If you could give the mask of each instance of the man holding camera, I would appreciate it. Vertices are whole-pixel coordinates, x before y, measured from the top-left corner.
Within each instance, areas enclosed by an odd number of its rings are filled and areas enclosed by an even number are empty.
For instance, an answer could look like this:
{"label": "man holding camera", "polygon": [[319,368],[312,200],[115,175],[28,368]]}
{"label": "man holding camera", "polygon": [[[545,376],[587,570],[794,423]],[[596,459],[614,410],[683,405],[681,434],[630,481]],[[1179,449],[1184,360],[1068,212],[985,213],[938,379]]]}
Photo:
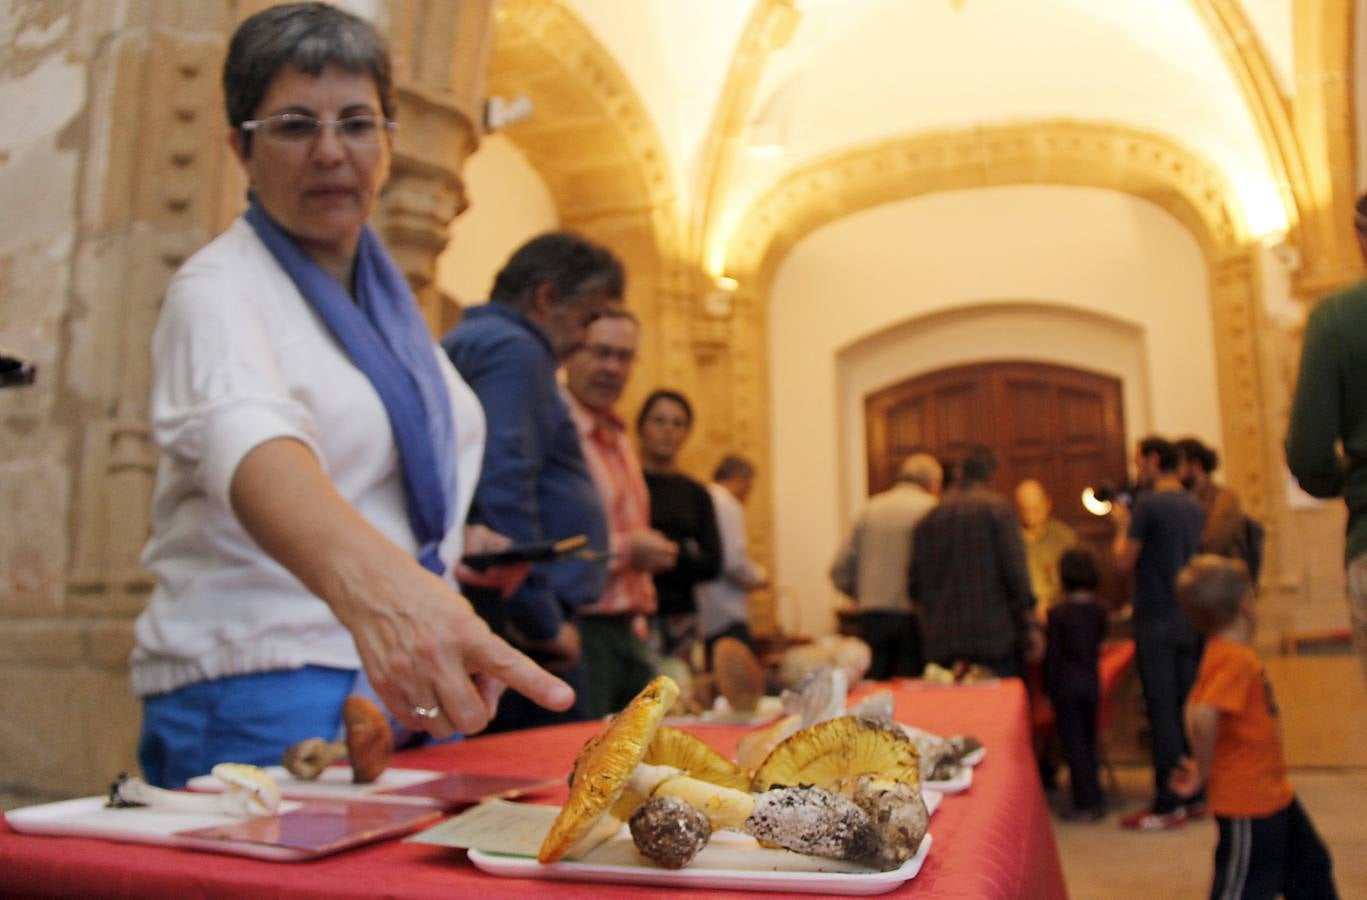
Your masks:
{"label": "man holding camera", "polygon": [[1151,806],[1123,818],[1121,827],[1145,831],[1165,830],[1182,825],[1187,818],[1204,814],[1204,803],[1200,796],[1186,803],[1168,787],[1169,776],[1187,750],[1182,708],[1196,676],[1202,648],[1201,638],[1180,607],[1176,593],[1176,576],[1198,550],[1205,517],[1200,504],[1184,487],[1178,475],[1179,454],[1173,443],[1152,435],[1139,442],[1135,458],[1139,488],[1131,508],[1117,499],[1110,512],[1116,528],[1112,549],[1120,572],[1133,573],[1132,614],[1138,670],[1150,725],[1156,796]]}

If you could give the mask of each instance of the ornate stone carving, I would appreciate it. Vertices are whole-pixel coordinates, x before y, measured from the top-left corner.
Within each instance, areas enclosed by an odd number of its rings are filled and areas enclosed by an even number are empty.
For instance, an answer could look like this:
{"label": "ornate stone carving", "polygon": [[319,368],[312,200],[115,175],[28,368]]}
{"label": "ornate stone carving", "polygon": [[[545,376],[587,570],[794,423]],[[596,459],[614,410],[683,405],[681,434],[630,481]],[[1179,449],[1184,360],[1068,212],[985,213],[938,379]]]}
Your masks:
{"label": "ornate stone carving", "polygon": [[652,387],[666,383],[690,393],[698,386],[689,330],[696,294],[669,163],[669,155],[635,89],[604,47],[561,2],[510,0],[500,6],[489,78],[489,93],[507,97],[523,95],[533,100],[535,115],[503,131],[546,182],[563,224],[615,249],[628,271],[627,303],[641,319],[643,330],[642,356],[623,406],[628,409]]}

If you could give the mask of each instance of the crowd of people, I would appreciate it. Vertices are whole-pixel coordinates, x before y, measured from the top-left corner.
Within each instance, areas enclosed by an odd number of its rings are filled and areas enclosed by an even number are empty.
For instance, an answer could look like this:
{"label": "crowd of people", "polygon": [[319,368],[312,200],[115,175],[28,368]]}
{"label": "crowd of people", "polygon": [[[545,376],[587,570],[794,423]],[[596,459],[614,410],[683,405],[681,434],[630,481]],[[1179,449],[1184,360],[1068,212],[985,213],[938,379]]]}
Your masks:
{"label": "crowd of people", "polygon": [[[338,731],[343,701],[357,691],[378,697],[402,733],[435,738],[603,715],[622,707],[669,658],[696,659],[724,636],[749,641],[747,597],[769,580],[748,553],[743,507],[757,473],[753,461],[728,453],[705,486],[681,471],[678,458],[694,424],[694,405],[677,389],[651,391],[631,426],[618,408],[641,349],[641,323],[624,305],[627,273],[611,250],[571,232],[543,233],[516,249],[496,276],[486,303],[472,308],[438,346],[430,337],[406,281],[366,221],[390,172],[395,109],[390,59],[372,25],[322,3],[274,6],[245,20],[233,36],[222,75],[232,148],[249,180],[248,210],[174,275],[155,331],[151,426],[162,452],[146,561],[159,583],[137,626],[131,676],[145,714],[138,755],[149,781],[174,787],[224,761],[272,764],[292,742]],[[856,599],[875,679],[919,674],[926,664],[979,667],[999,677],[1023,677],[1038,662],[1072,777],[1072,817],[1098,818],[1106,804],[1096,777],[1097,655],[1109,625],[1096,558],[1052,512],[1047,490],[1033,478],[1016,485],[1013,505],[990,487],[998,462],[989,447],[975,446],[949,467],[925,452],[906,458],[895,486],[869,499],[831,568],[835,587]],[[1212,481],[1219,455],[1198,439],[1140,441],[1133,502],[1112,504],[1114,567],[1133,578],[1132,625],[1152,742],[1154,801],[1122,823],[1146,831],[1172,827],[1207,810],[1238,820],[1280,815],[1278,828],[1296,832],[1314,869],[1314,830],[1282,782],[1250,795],[1229,749],[1247,738],[1280,761],[1274,739],[1227,730],[1224,717],[1242,717],[1258,667],[1246,651],[1261,536],[1232,491]],[[583,538],[577,555],[551,561],[465,566],[466,555],[562,541]],[[1310,483],[1322,454],[1305,423],[1291,448]],[[1357,572],[1362,529],[1354,516],[1349,551]],[[1221,818],[1221,847],[1241,839]]]}
{"label": "crowd of people", "polygon": [[[1261,553],[1261,527],[1243,511],[1236,493],[1210,479],[1220,463],[1217,452],[1193,436],[1173,442],[1150,435],[1135,446],[1135,482],[1109,505],[1114,532],[1107,553],[1116,572],[1130,578],[1130,622],[1150,736],[1155,796],[1148,805],[1119,819],[1125,829],[1165,831],[1213,811],[1221,828],[1215,888],[1249,884],[1294,896],[1334,896],[1329,857],[1286,780],[1272,702],[1256,655],[1247,647],[1252,633],[1254,584]],[[831,568],[832,583],[858,602],[860,629],[873,650],[873,677],[917,674],[926,663],[958,671],[973,665],[1001,677],[1024,676],[1037,663],[1070,776],[1071,802],[1059,812],[1066,820],[1101,821],[1108,806],[1098,778],[1097,731],[1100,650],[1119,598],[1103,598],[1098,558],[1067,524],[1053,517],[1051,500],[1040,481],[1028,477],[1015,488],[1015,509],[989,487],[997,464],[991,448],[974,445],[952,467],[958,477],[944,488],[944,465],[927,453],[907,457],[894,486],[871,497],[857,517]],[[1036,747],[1046,785],[1052,787],[1053,765],[1046,745]]]}
{"label": "crowd of people", "polygon": [[[641,324],[624,306],[626,272],[612,251],[572,232],[542,233],[516,249],[497,273],[486,303],[472,308],[438,346],[429,336],[410,288],[367,221],[390,170],[395,109],[390,58],[371,24],[324,3],[272,6],[242,22],[230,42],[223,78],[232,147],[249,180],[248,211],[176,272],[155,331],[151,423],[162,453],[146,564],[159,577],[154,596],[137,623],[131,675],[144,710],[139,759],[150,782],[174,787],[224,761],[271,764],[295,741],[339,733],[343,701],[358,692],[387,707],[396,735],[420,740],[598,716],[619,708],[653,677],[662,657],[690,655],[703,639],[747,635],[745,597],[767,578],[747,554],[742,504],[756,473],[752,462],[729,454],[708,487],[681,472],[676,461],[693,423],[693,406],[679,390],[655,390],[630,430],[616,408],[637,361]],[[573,555],[545,562],[521,562],[517,550],[567,540],[583,546]],[[466,556],[503,551],[494,565],[464,565]]]}

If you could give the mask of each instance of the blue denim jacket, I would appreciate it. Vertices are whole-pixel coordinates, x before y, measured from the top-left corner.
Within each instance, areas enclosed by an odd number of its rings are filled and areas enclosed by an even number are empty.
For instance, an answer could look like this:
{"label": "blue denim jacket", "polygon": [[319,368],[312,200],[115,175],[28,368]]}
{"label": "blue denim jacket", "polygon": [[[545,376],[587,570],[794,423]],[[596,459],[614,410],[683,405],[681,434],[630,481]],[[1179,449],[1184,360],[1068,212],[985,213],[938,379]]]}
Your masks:
{"label": "blue denim jacket", "polygon": [[[467,309],[462,323],[445,336],[441,344],[457,369],[479,398],[486,415],[488,430],[482,469],[470,517],[519,543],[586,534],[591,550],[608,550],[607,524],[601,501],[581,451],[577,430],[557,387],[556,363],[548,337],[518,310],[492,303]],[[530,641],[553,638],[571,610],[599,599],[606,584],[606,566],[600,562],[569,559],[537,564],[505,606],[509,622]]]}

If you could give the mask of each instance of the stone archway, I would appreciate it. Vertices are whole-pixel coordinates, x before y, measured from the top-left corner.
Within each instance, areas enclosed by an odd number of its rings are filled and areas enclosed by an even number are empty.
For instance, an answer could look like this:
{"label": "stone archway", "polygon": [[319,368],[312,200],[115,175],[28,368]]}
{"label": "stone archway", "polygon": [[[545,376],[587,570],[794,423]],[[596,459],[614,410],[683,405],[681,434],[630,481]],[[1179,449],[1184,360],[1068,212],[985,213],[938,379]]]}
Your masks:
{"label": "stone archway", "polygon": [[[737,397],[735,403],[755,405],[754,415],[743,418],[751,429],[738,439],[766,462],[771,461],[769,416],[762,406],[769,395],[767,348],[765,338],[768,295],[777,266],[798,241],[824,224],[877,205],[943,191],[1021,184],[1071,185],[1109,189],[1149,200],[1173,216],[1194,235],[1207,262],[1216,345],[1215,357],[1225,448],[1229,448],[1228,477],[1254,512],[1264,516],[1277,497],[1269,488],[1275,470],[1273,428],[1266,416],[1259,360],[1260,309],[1255,253],[1228,184],[1213,166],[1165,137],[1124,127],[1064,121],[1045,121],[1010,126],[918,134],[870,145],[822,159],[790,174],[758,200],[744,216],[729,245],[726,272],[738,280],[733,365],[758,387],[753,397]],[[772,500],[761,483],[753,513],[766,533],[772,516]]]}
{"label": "stone archway", "polygon": [[693,308],[691,278],[686,262],[687,235],[681,223],[667,151],[633,85],[609,53],[580,20],[561,3],[538,0],[510,0],[500,6],[496,19],[489,79],[489,95],[530,97],[536,115],[503,131],[547,184],[563,226],[577,230],[615,249],[628,270],[628,302],[642,319],[644,348],[624,407],[629,407],[653,386],[664,381],[690,391],[696,385],[688,330]]}

